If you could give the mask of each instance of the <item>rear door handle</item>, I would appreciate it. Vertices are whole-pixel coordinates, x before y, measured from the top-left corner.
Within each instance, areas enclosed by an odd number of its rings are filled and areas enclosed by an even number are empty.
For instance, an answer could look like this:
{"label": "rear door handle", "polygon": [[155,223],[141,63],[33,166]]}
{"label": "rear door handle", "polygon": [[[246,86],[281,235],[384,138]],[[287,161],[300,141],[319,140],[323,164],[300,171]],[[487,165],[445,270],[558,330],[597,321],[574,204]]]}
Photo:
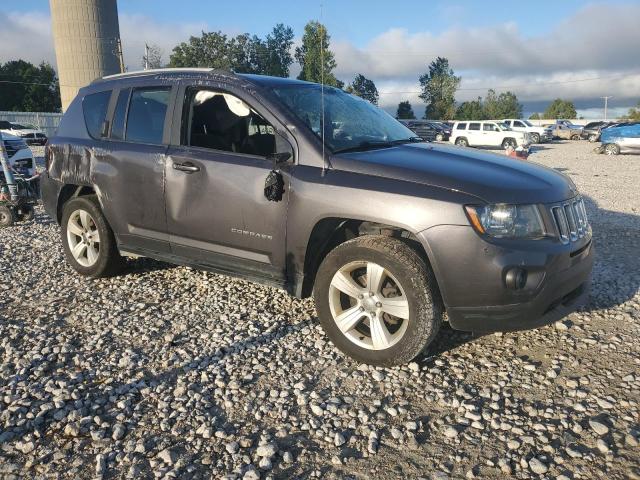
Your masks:
{"label": "rear door handle", "polygon": [[194,173],[200,171],[200,167],[197,166],[190,162],[186,162],[184,163],[173,163],[173,168],[176,170],[182,171],[188,173]]}

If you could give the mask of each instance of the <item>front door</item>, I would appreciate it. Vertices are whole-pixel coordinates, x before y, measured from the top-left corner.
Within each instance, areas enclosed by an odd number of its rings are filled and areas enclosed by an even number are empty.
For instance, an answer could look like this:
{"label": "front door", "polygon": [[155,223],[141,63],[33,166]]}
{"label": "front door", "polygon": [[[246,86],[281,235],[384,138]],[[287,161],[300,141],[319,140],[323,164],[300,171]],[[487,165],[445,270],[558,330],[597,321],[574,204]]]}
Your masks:
{"label": "front door", "polygon": [[166,186],[165,190],[167,225],[173,254],[219,271],[261,278],[268,283],[281,284],[285,277],[285,255],[287,204],[291,164],[278,167],[284,182],[284,195],[280,201],[272,201],[265,197],[265,181],[273,168],[273,160],[266,158],[281,148],[291,149],[289,142],[282,148],[283,143],[273,126],[262,114],[236,95],[216,89],[190,87],[184,90],[183,118],[180,145],[173,145],[169,148],[165,170]]}

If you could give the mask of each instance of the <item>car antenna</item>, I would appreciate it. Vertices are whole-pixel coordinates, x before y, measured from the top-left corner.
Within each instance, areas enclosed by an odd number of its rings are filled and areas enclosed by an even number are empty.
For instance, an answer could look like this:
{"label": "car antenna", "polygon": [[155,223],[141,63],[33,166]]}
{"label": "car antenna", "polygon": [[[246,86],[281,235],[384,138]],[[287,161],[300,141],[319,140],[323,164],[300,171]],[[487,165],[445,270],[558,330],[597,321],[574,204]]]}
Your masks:
{"label": "car antenna", "polygon": [[320,27],[319,25],[320,42],[321,75],[321,129],[322,151],[322,160],[323,164],[322,171],[322,177],[324,177],[326,173],[327,165],[325,151],[325,118],[324,95],[324,53],[323,30],[324,27],[323,22],[323,4],[321,1],[320,6]]}

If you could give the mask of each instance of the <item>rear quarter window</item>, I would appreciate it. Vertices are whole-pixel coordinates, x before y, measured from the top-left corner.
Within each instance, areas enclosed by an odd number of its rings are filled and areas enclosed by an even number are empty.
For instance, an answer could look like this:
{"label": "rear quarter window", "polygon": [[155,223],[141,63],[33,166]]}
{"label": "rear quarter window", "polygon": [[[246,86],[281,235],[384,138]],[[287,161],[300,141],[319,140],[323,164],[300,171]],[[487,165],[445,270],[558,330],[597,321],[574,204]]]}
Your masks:
{"label": "rear quarter window", "polygon": [[111,90],[90,94],[85,96],[82,103],[85,123],[88,132],[91,137],[95,139],[100,139],[101,137],[103,123],[105,119],[111,94]]}

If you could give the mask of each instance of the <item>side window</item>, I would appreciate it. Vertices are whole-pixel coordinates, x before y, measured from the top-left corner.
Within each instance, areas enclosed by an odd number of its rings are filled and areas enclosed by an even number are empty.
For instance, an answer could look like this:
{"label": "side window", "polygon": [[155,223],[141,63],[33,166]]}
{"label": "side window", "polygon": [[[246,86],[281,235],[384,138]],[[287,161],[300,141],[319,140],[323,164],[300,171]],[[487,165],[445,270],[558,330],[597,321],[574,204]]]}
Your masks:
{"label": "side window", "polygon": [[189,129],[183,133],[183,143],[192,146],[259,156],[265,157],[276,152],[276,138],[274,128],[258,113],[236,96],[215,90],[193,90],[186,93],[189,107],[188,114],[188,121],[183,124]]}
{"label": "side window", "polygon": [[95,139],[101,139],[102,128],[106,115],[109,102],[111,95],[111,90],[101,92],[88,95],[84,97],[82,102],[84,119],[87,130],[90,136]]}
{"label": "side window", "polygon": [[513,124],[513,126],[518,127],[525,127],[525,126],[522,122],[518,121],[514,121]]}
{"label": "side window", "polygon": [[496,125],[492,123],[484,123],[483,126],[483,130],[486,131],[498,131],[498,129]]}
{"label": "side window", "polygon": [[154,87],[148,88],[133,89],[132,93],[126,123],[126,140],[135,142],[151,144],[161,144],[162,140],[165,120],[170,94],[170,87]]}
{"label": "side window", "polygon": [[124,89],[120,91],[114,113],[113,117],[110,137],[113,139],[120,140],[124,139],[126,116],[130,93],[130,89]]}
{"label": "side window", "polygon": [[467,126],[467,123],[459,123],[456,128],[458,130],[466,130]]}
{"label": "side window", "polygon": [[480,123],[470,123],[469,126],[469,130],[480,130]]}

